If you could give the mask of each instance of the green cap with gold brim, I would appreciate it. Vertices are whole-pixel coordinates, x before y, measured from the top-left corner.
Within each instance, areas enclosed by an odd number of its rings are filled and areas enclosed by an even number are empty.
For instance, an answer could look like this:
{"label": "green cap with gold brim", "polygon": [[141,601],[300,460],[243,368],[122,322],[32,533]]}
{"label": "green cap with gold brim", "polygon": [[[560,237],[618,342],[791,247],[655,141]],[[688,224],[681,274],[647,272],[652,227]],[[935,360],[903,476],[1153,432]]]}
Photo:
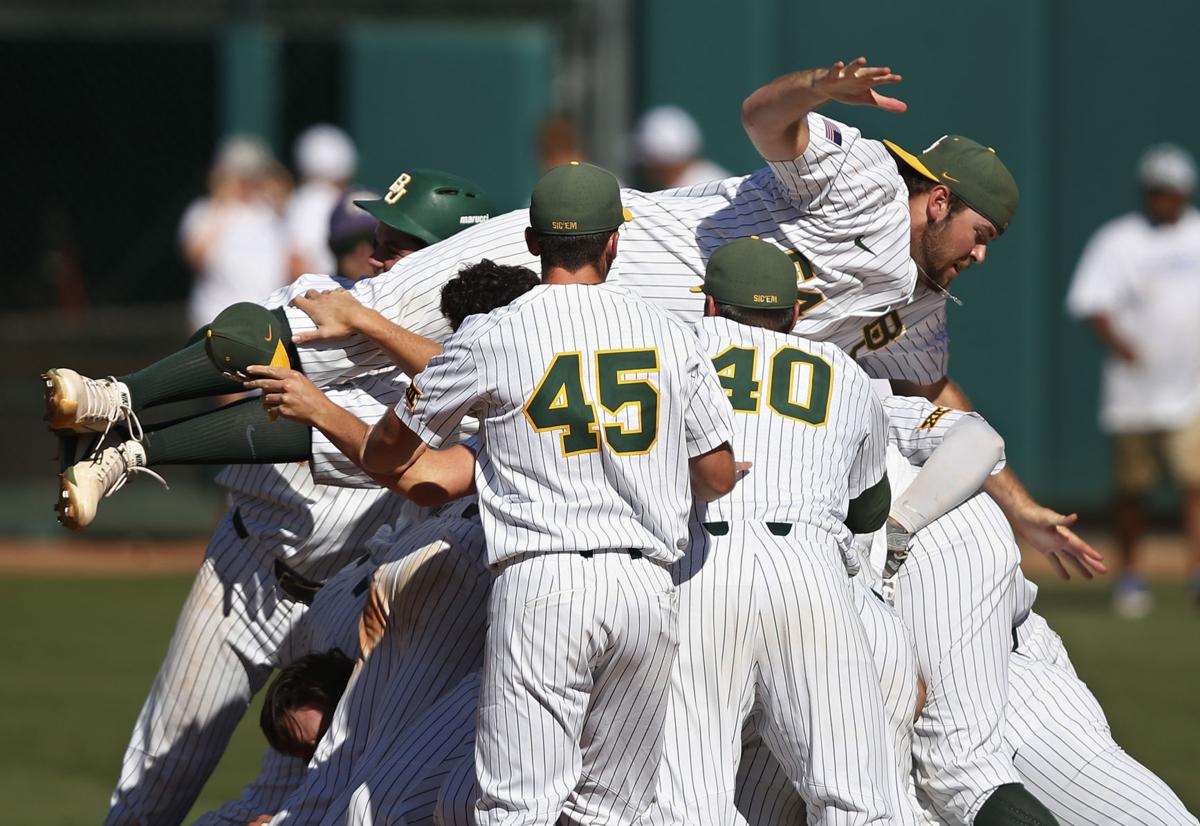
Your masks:
{"label": "green cap with gold brim", "polygon": [[1014,178],[994,150],[963,136],[947,135],[940,138],[919,155],[914,155],[890,141],[884,140],[885,146],[900,160],[922,175],[937,183],[944,185],[971,208],[985,217],[996,227],[998,235],[1007,229],[1019,203],[1019,191]]}
{"label": "green cap with gold brim", "polygon": [[763,309],[778,309],[795,307],[798,297],[797,283],[799,270],[797,261],[776,246],[754,236],[729,242],[716,250],[707,263],[703,286],[697,290],[708,294],[718,303],[737,307]]}
{"label": "green cap with gold brim", "polygon": [[208,328],[205,339],[207,355],[216,367],[226,374],[243,374],[249,365],[258,365],[291,368],[288,348],[291,332],[283,313],[275,313],[257,304],[244,302],[229,306],[216,316]]}
{"label": "green cap with gold brim", "polygon": [[531,196],[530,213],[530,226],[539,234],[571,236],[599,233],[613,230],[632,217],[622,206],[619,183],[610,172],[592,164],[574,161],[550,169],[537,183]]}

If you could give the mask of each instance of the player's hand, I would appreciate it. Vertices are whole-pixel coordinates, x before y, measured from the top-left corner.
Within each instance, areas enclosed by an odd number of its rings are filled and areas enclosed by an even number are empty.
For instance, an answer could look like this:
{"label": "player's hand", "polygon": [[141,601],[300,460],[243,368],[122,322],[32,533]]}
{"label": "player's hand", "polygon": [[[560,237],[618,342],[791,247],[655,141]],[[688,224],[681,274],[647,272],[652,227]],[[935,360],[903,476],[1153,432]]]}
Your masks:
{"label": "player's hand", "polygon": [[1077,514],[1063,515],[1050,509],[1034,504],[1022,509],[1010,519],[1017,534],[1026,543],[1048,557],[1061,579],[1071,579],[1071,573],[1064,561],[1084,577],[1091,579],[1097,574],[1105,574],[1108,570],[1101,554],[1075,534],[1070,528],[1077,520]]}
{"label": "player's hand", "polygon": [[295,333],[292,338],[296,345],[345,338],[359,331],[358,323],[367,310],[351,293],[343,289],[327,291],[309,290],[303,295],[295,297],[290,303],[309,315],[318,326],[318,330]]}
{"label": "player's hand", "polygon": [[273,817],[273,815],[263,814],[248,823],[248,826],[266,826]]}
{"label": "player's hand", "polygon": [[813,88],[819,93],[830,99],[849,104],[873,106],[891,112],[900,113],[907,111],[907,104],[898,99],[885,96],[875,90],[878,85],[899,83],[903,78],[892,72],[889,67],[867,67],[865,57],[860,57],[847,64],[840,60],[822,73],[818,73],[813,82]]}
{"label": "player's hand", "polygon": [[248,389],[258,389],[262,391],[262,402],[264,407],[273,418],[280,416],[311,426],[317,426],[322,413],[333,403],[307,377],[295,370],[253,364],[246,369],[251,378],[243,384]]}

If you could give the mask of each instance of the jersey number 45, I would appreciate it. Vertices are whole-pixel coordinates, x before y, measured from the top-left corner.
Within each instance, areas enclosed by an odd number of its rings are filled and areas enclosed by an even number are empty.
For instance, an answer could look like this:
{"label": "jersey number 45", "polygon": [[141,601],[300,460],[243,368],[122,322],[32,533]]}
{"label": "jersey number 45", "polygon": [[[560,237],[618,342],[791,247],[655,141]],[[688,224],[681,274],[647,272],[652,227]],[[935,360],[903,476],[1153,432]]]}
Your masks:
{"label": "jersey number 45", "polygon": [[[620,422],[603,425],[603,441],[613,453],[624,455],[646,454],[656,442],[659,411],[659,390],[646,379],[629,379],[626,374],[658,372],[658,352],[653,349],[602,350],[595,353],[596,397],[603,409],[613,417],[629,406],[636,407],[637,428],[633,429]],[[599,451],[601,444],[600,428],[596,407],[588,398],[583,385],[581,352],[557,353],[524,408],[525,417],[536,432],[559,431],[564,457]]]}

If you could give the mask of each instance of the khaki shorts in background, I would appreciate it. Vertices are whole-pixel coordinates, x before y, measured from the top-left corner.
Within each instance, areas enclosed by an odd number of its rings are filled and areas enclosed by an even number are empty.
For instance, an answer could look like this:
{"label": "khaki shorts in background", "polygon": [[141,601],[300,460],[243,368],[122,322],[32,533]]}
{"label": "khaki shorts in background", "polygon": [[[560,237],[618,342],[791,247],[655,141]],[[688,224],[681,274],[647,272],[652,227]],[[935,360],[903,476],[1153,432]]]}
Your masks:
{"label": "khaki shorts in background", "polygon": [[1175,430],[1114,434],[1114,455],[1117,490],[1123,494],[1142,494],[1155,486],[1162,478],[1165,472],[1182,487],[1200,487],[1200,417],[1183,427]]}

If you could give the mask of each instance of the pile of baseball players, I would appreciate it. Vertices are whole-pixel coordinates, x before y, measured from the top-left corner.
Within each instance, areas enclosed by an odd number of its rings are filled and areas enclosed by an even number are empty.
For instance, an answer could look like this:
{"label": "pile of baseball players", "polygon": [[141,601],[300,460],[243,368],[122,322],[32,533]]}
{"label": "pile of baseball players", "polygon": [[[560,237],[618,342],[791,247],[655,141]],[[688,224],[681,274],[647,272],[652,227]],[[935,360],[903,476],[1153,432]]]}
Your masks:
{"label": "pile of baseball players", "polygon": [[[83,529],[127,478],[166,464],[230,464],[219,479],[231,496],[128,745],[107,824],[174,824],[185,818],[254,695],[269,682],[261,722],[271,748],[243,795],[197,823],[512,824],[1197,824],[1169,788],[1113,742],[1102,710],[1075,673],[1059,638],[1032,609],[1037,589],[1021,575],[1016,537],[1049,556],[1063,575],[1103,573],[1101,557],[1069,530],[1074,519],[1037,505],[1005,465],[1003,442],[949,379],[945,307],[951,281],[1007,229],[1019,202],[1015,181],[993,149],[948,135],[917,155],[814,111],[831,100],[903,111],[905,104],[878,91],[900,76],[862,60],[779,77],[745,99],[742,123],[767,166],[749,175],[654,194],[622,189],[608,171],[573,162],[547,172],[524,209],[498,216],[479,187],[447,173],[417,169],[398,176],[383,198],[359,204],[378,220],[374,276],[343,290],[332,276],[308,275],[262,302],[226,308],[182,350],[125,377],[89,378],[62,367],[45,374],[51,428],[94,435],[89,453],[62,473],[60,521]],[[158,404],[245,389],[261,394],[183,421],[143,427],[139,415]]]}

